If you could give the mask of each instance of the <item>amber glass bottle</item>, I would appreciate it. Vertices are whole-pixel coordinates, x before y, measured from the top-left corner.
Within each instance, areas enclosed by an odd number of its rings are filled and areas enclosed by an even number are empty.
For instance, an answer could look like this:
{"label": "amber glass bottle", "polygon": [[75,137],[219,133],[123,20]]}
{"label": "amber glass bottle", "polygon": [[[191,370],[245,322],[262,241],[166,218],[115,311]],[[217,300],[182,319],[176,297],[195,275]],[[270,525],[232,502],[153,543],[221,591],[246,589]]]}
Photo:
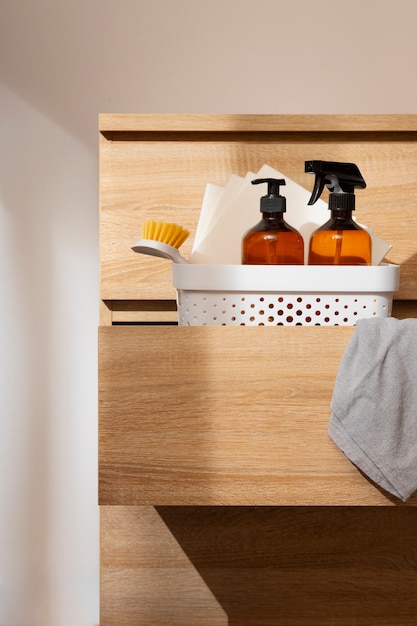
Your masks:
{"label": "amber glass bottle", "polygon": [[355,208],[355,187],[365,188],[366,184],[357,166],[352,163],[344,163],[321,161],[306,161],[305,166],[305,171],[316,175],[314,190],[308,204],[314,204],[320,196],[325,186],[330,190],[328,207],[331,212],[331,218],[312,234],[309,245],[308,265],[371,265],[372,255],[372,241],[369,233],[355,222],[352,217],[352,212]]}
{"label": "amber glass bottle", "polygon": [[352,218],[351,211],[333,211],[331,219],[312,234],[309,246],[308,263],[311,265],[371,265],[371,238],[368,232],[356,224]]}
{"label": "amber glass bottle", "polygon": [[242,264],[268,265],[304,265],[304,242],[301,234],[284,220],[284,214],[286,210],[286,198],[279,195],[279,186],[285,184],[285,180],[269,179],[255,179],[251,184],[268,183],[268,195],[261,198],[260,207],[262,215],[261,221],[248,231],[243,238],[242,245]]}

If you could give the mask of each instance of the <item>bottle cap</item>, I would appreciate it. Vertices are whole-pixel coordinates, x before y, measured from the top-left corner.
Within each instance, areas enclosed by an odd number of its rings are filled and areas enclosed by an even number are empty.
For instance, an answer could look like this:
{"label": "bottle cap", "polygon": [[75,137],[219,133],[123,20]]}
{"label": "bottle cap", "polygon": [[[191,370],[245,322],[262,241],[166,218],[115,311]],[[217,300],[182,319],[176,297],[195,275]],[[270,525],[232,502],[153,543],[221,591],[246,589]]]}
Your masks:
{"label": "bottle cap", "polygon": [[329,196],[328,208],[333,211],[338,211],[355,210],[355,194],[351,193],[331,193]]}

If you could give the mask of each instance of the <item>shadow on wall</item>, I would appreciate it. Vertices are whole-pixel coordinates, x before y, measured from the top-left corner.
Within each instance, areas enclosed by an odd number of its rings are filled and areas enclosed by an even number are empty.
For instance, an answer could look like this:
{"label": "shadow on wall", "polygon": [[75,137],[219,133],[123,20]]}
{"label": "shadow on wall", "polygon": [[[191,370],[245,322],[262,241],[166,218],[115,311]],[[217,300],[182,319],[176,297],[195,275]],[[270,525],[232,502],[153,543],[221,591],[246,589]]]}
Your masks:
{"label": "shadow on wall", "polygon": [[[2,422],[1,452],[2,508],[2,537],[8,538],[2,554],[1,573],[4,584],[3,619],[23,619],[25,624],[38,610],[38,598],[44,597],[48,562],[49,478],[51,470],[49,460],[49,360],[51,352],[49,329],[51,322],[52,278],[50,218],[39,194],[39,187],[46,189],[46,181],[39,174],[39,166],[46,155],[39,155],[42,138],[31,140],[32,129],[25,128],[28,120],[21,117],[29,112],[24,105],[16,110],[13,98],[9,97],[10,110],[5,112],[3,107],[2,114],[9,123],[7,133],[7,151],[1,154],[1,244],[2,263],[0,267],[3,298],[1,332],[2,353],[8,357],[2,360],[3,373],[1,380],[4,415]],[[46,605],[44,612],[46,623],[51,619]],[[20,603],[19,618],[14,614]]]}
{"label": "shadow on wall", "polygon": [[[2,304],[0,329],[3,358],[1,382],[2,412],[0,447],[0,483],[2,507],[0,534],[5,543],[0,564],[0,577],[3,586],[0,619],[3,623],[39,624],[57,626],[72,617],[73,623],[89,625],[97,620],[98,594],[98,515],[96,511],[95,459],[96,441],[96,406],[95,340],[97,321],[97,226],[95,194],[95,162],[81,145],[0,84],[2,124],[0,219]],[[78,577],[89,578],[85,589],[74,597]],[[58,607],[66,593],[68,608]]]}

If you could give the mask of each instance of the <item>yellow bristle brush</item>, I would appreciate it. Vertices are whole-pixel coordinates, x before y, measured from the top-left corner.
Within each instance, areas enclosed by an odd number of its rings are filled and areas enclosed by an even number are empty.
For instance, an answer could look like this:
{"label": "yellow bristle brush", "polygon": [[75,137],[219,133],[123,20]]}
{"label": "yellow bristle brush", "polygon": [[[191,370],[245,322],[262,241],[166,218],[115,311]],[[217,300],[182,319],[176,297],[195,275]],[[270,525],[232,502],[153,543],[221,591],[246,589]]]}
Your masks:
{"label": "yellow bristle brush", "polygon": [[132,251],[168,259],[175,263],[189,263],[180,253],[178,249],[183,244],[190,234],[188,230],[179,225],[160,221],[146,220],[142,223],[142,239],[137,242],[132,247]]}

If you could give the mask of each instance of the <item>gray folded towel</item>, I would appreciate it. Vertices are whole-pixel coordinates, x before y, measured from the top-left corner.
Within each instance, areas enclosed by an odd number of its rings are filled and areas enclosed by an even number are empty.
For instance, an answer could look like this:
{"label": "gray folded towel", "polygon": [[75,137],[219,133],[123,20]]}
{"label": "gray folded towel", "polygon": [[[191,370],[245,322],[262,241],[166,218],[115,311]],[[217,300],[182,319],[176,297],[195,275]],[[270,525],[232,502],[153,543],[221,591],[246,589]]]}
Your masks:
{"label": "gray folded towel", "polygon": [[405,502],[417,488],[417,319],[400,320],[393,318],[359,320],[341,361],[335,384],[331,405],[332,412],[329,425],[329,435],[350,460],[372,480],[381,487]]}

